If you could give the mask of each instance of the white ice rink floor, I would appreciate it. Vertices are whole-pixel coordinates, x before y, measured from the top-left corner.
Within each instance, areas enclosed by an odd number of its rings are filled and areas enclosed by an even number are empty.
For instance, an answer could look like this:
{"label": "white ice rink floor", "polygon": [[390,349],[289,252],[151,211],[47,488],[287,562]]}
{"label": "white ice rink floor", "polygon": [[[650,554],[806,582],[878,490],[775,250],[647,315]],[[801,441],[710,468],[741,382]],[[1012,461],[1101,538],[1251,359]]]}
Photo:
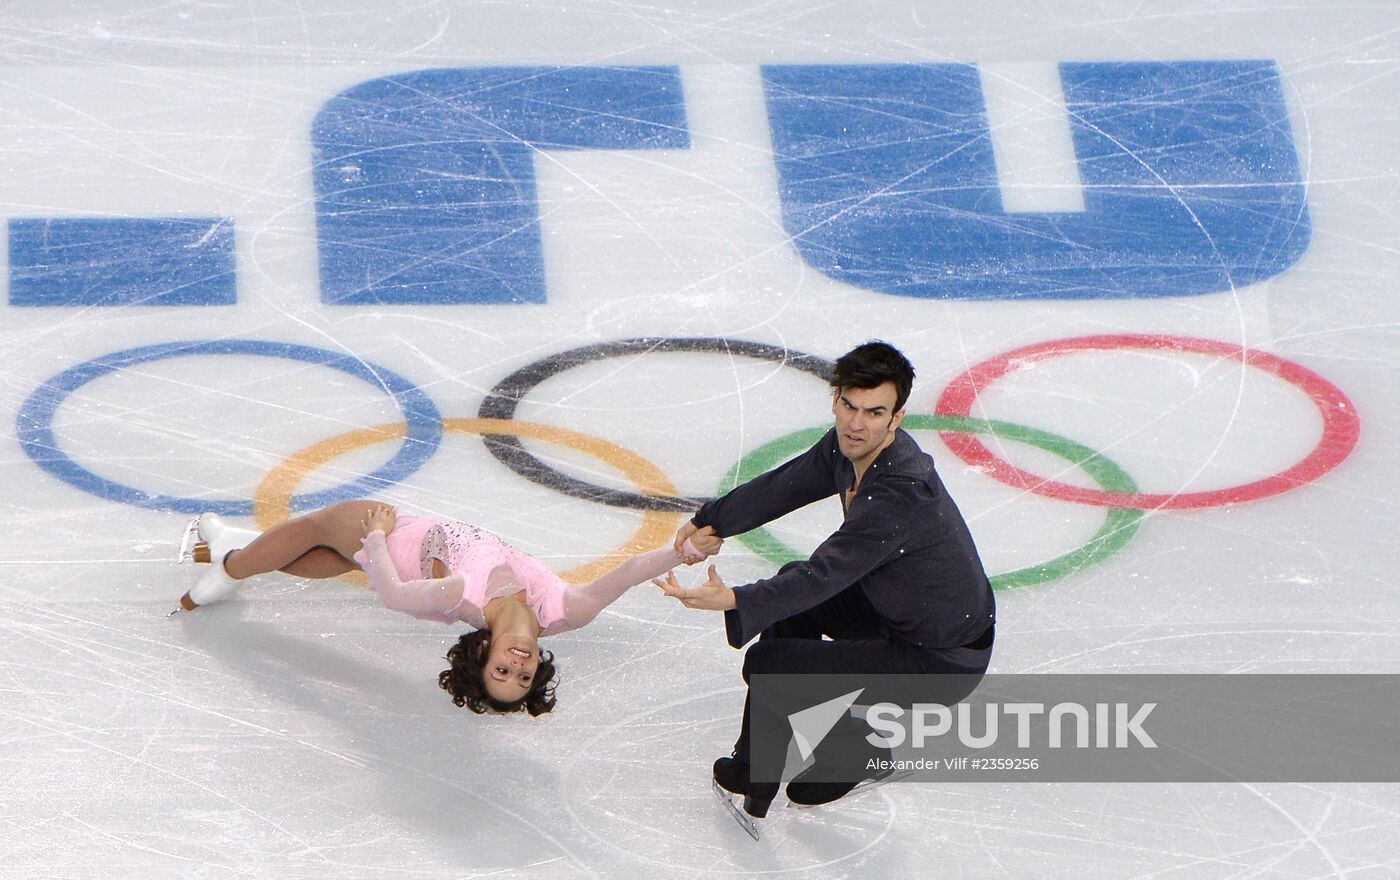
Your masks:
{"label": "white ice rink floor", "polygon": [[[172,562],[190,511],[216,506],[242,525],[278,522],[290,507],[364,493],[485,526],[564,571],[594,568],[625,547],[667,541],[680,514],[590,501],[578,487],[705,498],[764,446],[830,422],[829,397],[808,368],[874,336],[902,347],[920,372],[909,410],[1001,588],[994,673],[1400,673],[1395,496],[1400,487],[1400,224],[1400,8],[1389,2],[684,2],[475,3],[242,2],[8,4],[0,20],[0,408],[6,416],[0,566],[0,878],[24,878],[836,877],[1377,878],[1400,876],[1400,791],[1395,784],[926,784],[889,786],[837,809],[775,811],[754,843],[720,811],[709,793],[709,762],[730,748],[741,708],[740,654],[725,645],[720,621],[639,587],[587,628],[552,639],[561,669],[558,710],[543,719],[478,717],[452,706],[434,680],[457,631],[386,611],[359,585],[262,576],[227,604],[167,618],[192,575]],[[787,518],[773,533],[797,551],[812,549],[838,520],[834,502]],[[718,564],[732,584],[771,573],[776,563],[731,539]],[[532,482],[481,442],[485,429],[515,435],[542,466]],[[1038,441],[1017,441],[956,420],[960,400],[972,416],[1036,429]],[[1112,461],[1112,475],[1090,473],[1065,442]]]}

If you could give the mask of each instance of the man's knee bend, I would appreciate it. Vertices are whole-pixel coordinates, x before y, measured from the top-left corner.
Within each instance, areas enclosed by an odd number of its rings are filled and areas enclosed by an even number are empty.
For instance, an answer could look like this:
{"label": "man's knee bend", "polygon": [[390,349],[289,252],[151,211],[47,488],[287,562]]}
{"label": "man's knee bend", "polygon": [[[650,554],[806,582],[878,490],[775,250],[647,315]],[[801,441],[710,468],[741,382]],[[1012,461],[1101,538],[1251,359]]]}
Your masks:
{"label": "man's knee bend", "polygon": [[783,671],[782,656],[783,652],[780,645],[774,640],[759,640],[751,645],[746,651],[741,673],[744,681],[748,683],[752,673],[771,673]]}

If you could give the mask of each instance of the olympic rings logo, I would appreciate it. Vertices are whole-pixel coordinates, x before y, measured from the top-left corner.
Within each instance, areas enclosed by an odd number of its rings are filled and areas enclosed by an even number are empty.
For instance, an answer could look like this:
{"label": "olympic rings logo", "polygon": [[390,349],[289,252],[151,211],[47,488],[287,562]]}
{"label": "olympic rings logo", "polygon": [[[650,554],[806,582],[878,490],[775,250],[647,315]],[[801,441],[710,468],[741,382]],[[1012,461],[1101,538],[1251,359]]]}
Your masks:
{"label": "olympic rings logo", "polygon": [[[541,359],[508,375],[483,399],[476,418],[444,418],[427,394],[405,377],[352,356],[315,347],[258,340],[176,341],[114,352],[63,371],[40,385],[18,410],[17,436],[28,457],[56,478],[99,497],[144,508],[191,513],[212,510],[227,515],[253,516],[263,530],[301,511],[368,494],[403,481],[433,457],[447,432],[480,436],[489,452],[518,475],[562,494],[615,507],[642,510],[642,524],[622,547],[605,557],[561,574],[570,581],[587,581],[609,568],[620,555],[668,541],[682,518],[709,498],[681,497],[662,469],[624,447],[582,432],[515,419],[517,406],[542,382],[570,369],[601,360],[659,352],[715,353],[772,362],[826,381],[833,364],[818,356],[745,340],[700,337],[627,339],[578,347]],[[1358,443],[1361,420],[1344,392],[1315,372],[1273,354],[1218,341],[1166,335],[1106,335],[1052,340],[1001,353],[966,370],[944,388],[932,414],[909,413],[904,422],[906,429],[937,431],[953,454],[981,472],[1011,486],[1054,499],[1105,508],[1104,523],[1082,547],[1043,563],[991,577],[998,590],[1052,581],[1108,558],[1126,545],[1138,531],[1146,510],[1203,508],[1263,499],[1313,482],[1345,460]],[[252,500],[192,498],[150,493],[103,478],[64,454],[54,429],[55,416],[70,394],[96,379],[128,367],[164,359],[201,355],[233,355],[284,358],[328,367],[363,380],[391,396],[403,415],[403,422],[356,430],[320,441],[290,455],[261,481]],[[1106,456],[1071,439],[1034,427],[972,417],[977,395],[990,384],[1028,365],[1070,353],[1111,350],[1154,350],[1205,355],[1263,370],[1301,390],[1317,409],[1324,425],[1319,443],[1300,462],[1268,478],[1229,488],[1167,495],[1140,492],[1132,477]],[[557,470],[526,451],[519,438],[529,438],[574,449],[615,467],[632,482],[633,492],[596,485]],[[385,465],[346,484],[304,496],[293,492],[310,473],[349,452],[388,441],[402,445]],[[1099,485],[1097,489],[1078,487],[1030,473],[997,456],[979,438],[984,435],[1040,448],[1078,468]],[[830,428],[822,425],[777,438],[750,452],[724,475],[719,493],[781,463],[812,444]],[[761,528],[737,538],[759,556],[780,565],[800,556]]]}

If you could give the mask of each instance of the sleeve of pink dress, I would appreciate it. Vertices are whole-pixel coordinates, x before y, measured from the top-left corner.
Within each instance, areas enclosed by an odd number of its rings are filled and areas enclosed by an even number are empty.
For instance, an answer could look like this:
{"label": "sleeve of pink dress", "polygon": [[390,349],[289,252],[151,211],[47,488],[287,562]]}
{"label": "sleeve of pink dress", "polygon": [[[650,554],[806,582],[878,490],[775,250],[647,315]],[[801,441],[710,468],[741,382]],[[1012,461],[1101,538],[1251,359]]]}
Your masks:
{"label": "sleeve of pink dress", "polygon": [[[589,583],[569,587],[564,598],[564,618],[546,629],[542,635],[550,635],[579,628],[592,621],[600,611],[622,596],[628,589],[663,574],[681,563],[683,558],[673,547],[667,546],[634,557]],[[693,545],[687,544],[687,552],[693,552]]]}
{"label": "sleeve of pink dress", "polygon": [[465,599],[463,574],[455,573],[443,578],[418,579],[407,581],[401,580],[390,557],[383,532],[377,530],[369,533],[362,541],[362,549],[354,555],[354,560],[366,572],[370,588],[378,594],[385,607],[409,614],[420,619],[449,623],[461,620],[477,628],[484,628],[485,622],[481,611]]}

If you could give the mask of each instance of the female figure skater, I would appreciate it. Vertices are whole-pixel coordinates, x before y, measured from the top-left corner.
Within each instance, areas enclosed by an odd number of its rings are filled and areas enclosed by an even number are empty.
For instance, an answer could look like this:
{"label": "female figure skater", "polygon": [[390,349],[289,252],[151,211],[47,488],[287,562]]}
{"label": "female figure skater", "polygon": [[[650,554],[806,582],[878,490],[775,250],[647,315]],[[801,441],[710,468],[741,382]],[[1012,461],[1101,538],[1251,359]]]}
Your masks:
{"label": "female figure skater", "polygon": [[277,570],[304,578],[330,578],[358,568],[366,572],[371,586],[386,607],[423,619],[467,623],[477,631],[462,636],[446,655],[452,667],[440,673],[439,686],[450,693],[454,703],[478,713],[527,711],[533,717],[553,709],[554,655],[539,648],[538,638],[582,627],[626,591],[683,563],[691,565],[718,551],[722,542],[710,529],[694,534],[680,552],[670,545],[635,556],[588,584],[569,585],[539,561],[504,543],[495,535],[464,523],[398,513],[394,507],[372,500],[347,501],[289,520],[263,533],[228,526],[212,513],[203,514],[186,530],[186,545],[196,538],[192,552],[182,548],[182,560],[209,561],[210,567],[180,600],[186,611],[230,597],[245,578]]}

